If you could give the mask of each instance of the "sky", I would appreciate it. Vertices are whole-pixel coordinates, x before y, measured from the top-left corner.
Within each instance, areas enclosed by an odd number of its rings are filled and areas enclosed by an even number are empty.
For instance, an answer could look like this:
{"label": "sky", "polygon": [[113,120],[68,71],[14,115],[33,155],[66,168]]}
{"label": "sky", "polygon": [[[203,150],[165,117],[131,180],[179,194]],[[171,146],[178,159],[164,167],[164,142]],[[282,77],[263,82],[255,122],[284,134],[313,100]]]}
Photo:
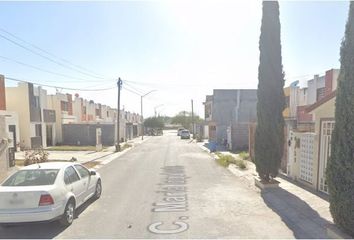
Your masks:
{"label": "sky", "polygon": [[[65,93],[77,93],[84,98],[113,107],[117,107],[117,88],[116,82],[119,76],[123,81],[121,96],[121,107],[128,111],[140,113],[140,96],[155,90],[143,98],[144,117],[153,116],[155,111],[160,114],[172,116],[183,110],[191,111],[191,100],[193,99],[195,113],[203,117],[205,96],[213,93],[213,89],[256,89],[258,84],[259,42],[262,7],[262,2],[257,0],[241,1],[225,0],[205,1],[189,0],[168,0],[162,1],[60,2],[0,2],[0,74],[14,78],[54,86],[58,88],[46,88],[51,95],[57,91]],[[315,74],[322,74],[328,69],[340,67],[339,58],[340,43],[343,38],[349,3],[344,1],[280,1],[281,38],[283,66],[287,85],[298,79],[302,87]],[[16,86],[15,82],[6,80],[6,86]],[[98,91],[83,91],[79,89],[106,89]],[[79,90],[66,90],[61,88],[74,88]]]}

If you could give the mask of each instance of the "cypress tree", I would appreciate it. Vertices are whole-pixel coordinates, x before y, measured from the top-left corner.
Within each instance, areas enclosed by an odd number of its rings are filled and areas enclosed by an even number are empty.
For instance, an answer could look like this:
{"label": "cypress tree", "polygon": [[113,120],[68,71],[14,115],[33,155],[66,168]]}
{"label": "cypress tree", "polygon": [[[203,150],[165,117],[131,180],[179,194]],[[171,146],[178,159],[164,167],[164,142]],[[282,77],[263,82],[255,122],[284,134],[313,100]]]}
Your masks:
{"label": "cypress tree", "polygon": [[340,53],[340,60],[341,64],[335,107],[335,125],[332,137],[331,156],[327,164],[327,179],[329,192],[330,210],[335,223],[341,228],[353,236],[354,236],[354,2],[350,2],[349,15],[346,25],[345,36],[342,42]]}
{"label": "cypress tree", "polygon": [[283,152],[284,136],[284,119],[282,113],[285,106],[285,99],[283,90],[284,84],[284,77],[282,67],[280,32],[279,5],[277,1],[263,1],[263,11],[261,27],[261,32],[259,44],[260,54],[260,62],[258,71],[258,89],[257,94],[258,98],[257,107],[257,125],[255,139],[255,157],[256,169],[261,179],[268,182],[273,178],[277,176]]}

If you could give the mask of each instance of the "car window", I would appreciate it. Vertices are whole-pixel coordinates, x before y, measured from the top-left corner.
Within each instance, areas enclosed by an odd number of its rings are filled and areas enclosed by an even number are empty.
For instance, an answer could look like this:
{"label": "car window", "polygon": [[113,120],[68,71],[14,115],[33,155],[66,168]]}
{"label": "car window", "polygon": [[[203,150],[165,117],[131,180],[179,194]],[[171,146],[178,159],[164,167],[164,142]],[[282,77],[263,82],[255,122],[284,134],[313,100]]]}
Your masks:
{"label": "car window", "polygon": [[90,175],[88,170],[84,167],[80,165],[75,165],[75,167],[79,173],[82,179],[83,178],[88,177]]}
{"label": "car window", "polygon": [[15,173],[8,179],[1,185],[3,186],[36,186],[49,185],[53,185],[59,171],[58,169],[32,169],[30,170],[21,170]]}
{"label": "car window", "polygon": [[[67,185],[69,183],[73,183],[79,180],[80,180],[80,178],[75,170],[71,165],[70,167],[66,168],[64,175],[64,181]],[[66,175],[67,177],[66,182],[65,179]]]}
{"label": "car window", "polygon": [[70,178],[67,172],[68,171],[65,171],[64,176],[64,181],[66,185],[70,184],[71,182],[70,183]]}

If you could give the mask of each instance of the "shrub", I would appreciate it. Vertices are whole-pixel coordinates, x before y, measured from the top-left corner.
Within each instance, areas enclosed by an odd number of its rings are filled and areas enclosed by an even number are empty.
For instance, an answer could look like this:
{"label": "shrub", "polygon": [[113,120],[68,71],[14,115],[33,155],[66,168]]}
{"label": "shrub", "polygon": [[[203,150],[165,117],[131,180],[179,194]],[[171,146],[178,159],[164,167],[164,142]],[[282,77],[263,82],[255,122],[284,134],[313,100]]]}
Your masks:
{"label": "shrub", "polygon": [[346,26],[345,35],[342,42],[341,51],[341,68],[338,80],[338,87],[336,95],[335,108],[335,124],[332,136],[331,151],[330,158],[327,163],[327,178],[329,194],[330,210],[335,224],[336,224],[354,238],[354,160],[353,155],[354,143],[353,139],[354,129],[354,71],[353,67],[354,63],[354,2],[350,2],[350,7],[348,19]]}
{"label": "shrub", "polygon": [[48,161],[48,157],[49,153],[42,148],[38,149],[32,150],[27,150],[25,151],[25,155],[24,166],[30,165],[32,164],[46,162]]}
{"label": "shrub", "polygon": [[125,143],[122,147],[121,149],[122,151],[128,148],[132,147],[132,145],[128,143]]}
{"label": "shrub", "polygon": [[219,158],[218,157],[217,161],[220,165],[224,167],[228,167],[230,165],[228,164],[233,164],[237,165],[240,169],[246,169],[247,166],[245,161],[241,159],[237,159],[232,156],[233,155],[222,154],[218,152],[216,154]]}
{"label": "shrub", "polygon": [[244,151],[242,152],[240,152],[239,155],[243,160],[248,160],[250,157],[248,152]]}

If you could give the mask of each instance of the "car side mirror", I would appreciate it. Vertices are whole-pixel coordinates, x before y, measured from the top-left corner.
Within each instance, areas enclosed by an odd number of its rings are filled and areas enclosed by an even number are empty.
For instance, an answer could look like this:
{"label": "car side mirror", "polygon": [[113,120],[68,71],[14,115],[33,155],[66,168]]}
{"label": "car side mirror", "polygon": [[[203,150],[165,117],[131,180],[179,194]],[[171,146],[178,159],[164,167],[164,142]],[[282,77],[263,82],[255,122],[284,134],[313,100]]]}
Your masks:
{"label": "car side mirror", "polygon": [[92,170],[90,172],[91,177],[92,175],[96,175],[96,171]]}

